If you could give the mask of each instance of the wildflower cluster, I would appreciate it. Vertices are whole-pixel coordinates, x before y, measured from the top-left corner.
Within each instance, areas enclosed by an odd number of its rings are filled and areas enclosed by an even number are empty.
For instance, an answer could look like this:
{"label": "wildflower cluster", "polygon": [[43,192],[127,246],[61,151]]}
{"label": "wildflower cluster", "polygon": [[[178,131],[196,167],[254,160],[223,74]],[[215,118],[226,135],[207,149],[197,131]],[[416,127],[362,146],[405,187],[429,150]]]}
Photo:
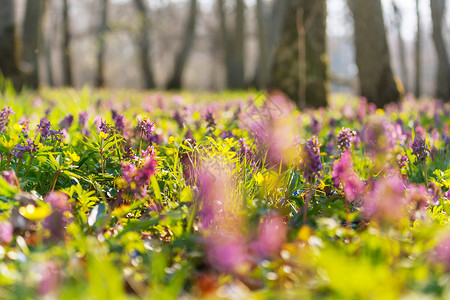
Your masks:
{"label": "wildflower cluster", "polygon": [[426,144],[426,140],[423,138],[419,136],[416,136],[411,146],[412,150],[412,154],[416,156],[418,162],[422,163],[426,158],[428,155],[429,150],[427,145]]}
{"label": "wildflower cluster", "polygon": [[316,137],[311,137],[313,138],[308,139],[302,153],[301,162],[300,166],[304,173],[304,178],[309,182],[314,182],[315,177],[320,175],[319,171],[323,169],[323,165],[320,156],[320,149],[321,145]]}
{"label": "wildflower cluster", "polygon": [[10,116],[14,114],[14,112],[11,107],[9,107],[5,106],[0,112],[0,134],[5,132],[6,129],[9,123],[10,117]]}
{"label": "wildflower cluster", "polygon": [[339,150],[343,152],[351,148],[352,146],[353,141],[357,134],[356,131],[352,130],[348,128],[342,128],[342,130],[338,133],[337,138],[337,145]]}

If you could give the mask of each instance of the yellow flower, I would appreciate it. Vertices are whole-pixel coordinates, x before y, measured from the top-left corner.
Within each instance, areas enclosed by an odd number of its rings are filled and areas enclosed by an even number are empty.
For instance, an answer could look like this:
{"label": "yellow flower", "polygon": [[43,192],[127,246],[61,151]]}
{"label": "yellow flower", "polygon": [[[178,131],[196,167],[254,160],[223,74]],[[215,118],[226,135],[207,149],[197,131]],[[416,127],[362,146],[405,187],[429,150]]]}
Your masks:
{"label": "yellow flower", "polygon": [[77,162],[81,159],[80,158],[74,151],[73,153],[67,152],[65,150],[64,154],[65,152],[65,155],[69,157],[72,161]]}
{"label": "yellow flower", "polygon": [[174,143],[175,139],[173,136],[170,136],[168,140],[168,144],[170,145],[170,144]]}
{"label": "yellow flower", "polygon": [[102,131],[103,132],[100,132],[99,136],[103,139],[107,139],[108,138],[108,134],[106,134],[106,133]]}
{"label": "yellow flower", "polygon": [[265,180],[264,176],[259,172],[258,173],[255,177],[255,181],[260,185],[262,185]]}
{"label": "yellow flower", "polygon": [[31,204],[28,204],[30,205],[20,207],[19,209],[19,213],[24,217],[30,220],[35,221],[46,218],[47,216],[51,214],[51,209],[47,206],[39,206],[37,207]]}

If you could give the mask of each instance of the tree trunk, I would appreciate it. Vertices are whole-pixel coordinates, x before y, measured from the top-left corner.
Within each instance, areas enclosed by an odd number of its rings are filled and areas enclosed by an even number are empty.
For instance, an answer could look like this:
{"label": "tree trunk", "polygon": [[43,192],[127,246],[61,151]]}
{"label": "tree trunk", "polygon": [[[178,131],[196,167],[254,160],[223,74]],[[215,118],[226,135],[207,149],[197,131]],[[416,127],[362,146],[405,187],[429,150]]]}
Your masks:
{"label": "tree trunk", "polygon": [[235,11],[235,23],[234,30],[230,33],[228,29],[228,25],[226,19],[226,13],[224,9],[224,0],[219,0],[218,5],[220,20],[220,25],[225,52],[225,61],[227,84],[228,88],[233,89],[241,89],[245,87],[244,76],[244,35],[245,27],[244,23],[245,5],[243,0],[236,0]]}
{"label": "tree trunk", "polygon": [[328,86],[327,62],[326,53],[326,0],[309,1],[307,0],[291,0],[290,3],[279,46],[274,59],[274,66],[272,74],[271,86],[280,89],[293,99],[294,99],[299,107],[307,106],[314,107],[327,106]]}
{"label": "tree trunk", "polygon": [[70,32],[70,18],[69,11],[68,0],[63,0],[63,41],[62,48],[63,52],[62,59],[63,83],[64,86],[73,86],[72,71],[71,54],[70,41],[71,37]]}
{"label": "tree trunk", "polygon": [[49,28],[43,33],[44,37],[44,52],[47,80],[47,84],[50,86],[54,86],[54,77],[52,63],[52,42],[54,37],[56,25],[54,21],[56,19],[52,18],[53,13],[52,0],[46,0],[46,6],[47,6],[45,14],[45,19],[47,19],[50,24]]}
{"label": "tree trunk", "polygon": [[195,36],[195,31],[197,16],[197,0],[190,0],[190,6],[189,17],[186,26],[186,30],[183,36],[182,46],[176,57],[176,59],[172,76],[167,85],[167,89],[181,89],[181,81],[184,69],[191,50],[192,48]]}
{"label": "tree trunk", "polygon": [[354,34],[356,53],[356,62],[359,73],[361,95],[365,97],[370,101],[381,107],[390,102],[399,100],[400,94],[397,86],[395,82],[390,62],[390,56],[387,41],[382,8],[381,0],[348,0],[349,7],[352,12],[354,21]]}
{"label": "tree trunk", "polygon": [[422,92],[421,89],[421,82],[422,70],[421,63],[422,49],[421,51],[422,45],[422,37],[421,20],[419,4],[419,0],[416,0],[416,6],[417,28],[416,37],[415,58],[415,93],[416,97],[420,97]]}
{"label": "tree trunk", "polygon": [[152,89],[155,87],[154,83],[153,74],[151,69],[150,48],[150,42],[149,35],[150,25],[148,7],[147,9],[146,5],[143,0],[134,0],[135,6],[139,14],[140,23],[140,27],[137,39],[139,46],[139,50],[140,64],[146,90],[147,89]]}
{"label": "tree trunk", "polygon": [[430,0],[430,5],[432,14],[433,28],[433,38],[436,50],[438,57],[438,70],[436,88],[436,97],[441,98],[445,100],[450,100],[450,64],[446,47],[442,32],[443,22],[443,18],[445,15],[445,9],[446,5],[445,0]]}
{"label": "tree trunk", "polygon": [[22,81],[21,74],[18,67],[17,57],[17,53],[15,37],[14,8],[14,0],[0,0],[0,73],[7,79],[11,80],[16,89],[20,89],[22,85]]}
{"label": "tree trunk", "polygon": [[257,0],[256,5],[256,13],[258,28],[258,38],[259,54],[259,58],[258,67],[255,75],[256,79],[256,85],[258,89],[264,89],[267,81],[267,76],[268,72],[267,68],[268,54],[268,45],[267,40],[268,36],[264,13],[263,0]]}
{"label": "tree trunk", "polygon": [[398,43],[400,60],[401,74],[401,78],[405,92],[409,92],[409,79],[406,61],[406,55],[405,46],[403,38],[401,31],[402,25],[402,14],[395,2],[393,2],[394,17],[394,21],[397,33],[398,39]]}
{"label": "tree trunk", "polygon": [[41,22],[45,4],[44,0],[28,0],[26,3],[25,19],[24,20],[22,40],[23,49],[22,54],[22,60],[23,62],[22,67],[24,74],[24,83],[30,88],[34,89],[38,88],[39,83],[38,60],[39,55],[41,51],[39,43],[40,44],[42,29]]}
{"label": "tree trunk", "polygon": [[107,28],[108,0],[102,0],[101,5],[101,9],[100,24],[97,35],[98,48],[97,51],[97,64],[95,82],[95,87],[103,87],[105,84],[104,68],[105,52],[105,43]]}
{"label": "tree trunk", "polygon": [[272,70],[274,57],[280,41],[280,38],[289,4],[289,0],[274,0],[271,9],[271,14],[264,14],[263,0],[257,0],[256,11],[258,27],[258,42],[260,50],[260,56],[256,66],[251,84],[261,89],[266,88],[271,79],[271,74],[270,70]]}

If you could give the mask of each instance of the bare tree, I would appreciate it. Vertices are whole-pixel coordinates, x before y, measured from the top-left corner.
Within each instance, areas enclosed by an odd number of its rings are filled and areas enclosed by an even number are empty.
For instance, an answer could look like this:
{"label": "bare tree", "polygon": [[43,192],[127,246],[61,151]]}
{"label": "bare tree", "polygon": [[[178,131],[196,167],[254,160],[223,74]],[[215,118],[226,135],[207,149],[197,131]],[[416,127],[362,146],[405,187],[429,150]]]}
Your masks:
{"label": "bare tree", "polygon": [[63,33],[62,54],[63,52],[62,59],[63,83],[64,86],[73,86],[72,72],[71,53],[70,42],[71,38],[70,23],[70,16],[69,11],[68,0],[63,0]]}
{"label": "bare tree", "polygon": [[45,0],[28,0],[26,3],[26,8],[23,28],[22,43],[23,47],[22,52],[22,69],[24,73],[24,83],[30,88],[36,89],[39,84],[38,57],[41,51],[40,46],[42,29],[41,22],[45,4]]}
{"label": "bare tree", "polygon": [[353,15],[354,23],[354,36],[356,51],[356,62],[359,73],[361,95],[365,97],[370,101],[381,107],[390,102],[399,100],[400,94],[397,86],[395,82],[390,62],[390,55],[387,40],[382,8],[381,0],[348,0],[349,7]]}
{"label": "bare tree", "polygon": [[150,89],[155,87],[154,83],[153,74],[151,69],[150,48],[150,44],[149,33],[150,27],[149,12],[147,7],[143,0],[133,0],[134,4],[139,15],[140,24],[139,33],[138,31],[137,41],[139,45],[139,49],[140,63],[142,73],[144,78],[145,88]]}
{"label": "bare tree", "polygon": [[406,61],[406,55],[405,46],[401,30],[402,28],[403,19],[402,13],[397,5],[395,0],[392,2],[393,10],[394,26],[397,32],[398,39],[399,55],[401,71],[401,77],[405,91],[408,92],[409,90],[409,79]]}
{"label": "bare tree", "polygon": [[415,53],[415,93],[416,97],[420,97],[422,92],[421,87],[421,82],[422,68],[421,64],[422,48],[422,39],[421,18],[419,4],[419,0],[416,0],[416,10],[417,24],[416,39],[415,44],[416,42]]}
{"label": "bare tree", "polygon": [[16,27],[14,21],[14,0],[0,0],[0,71],[4,76],[12,81],[17,89],[21,87],[22,81],[21,75],[18,66],[17,58],[16,54],[17,52],[15,38]]}
{"label": "bare tree", "polygon": [[227,14],[225,10],[225,0],[218,0],[218,7],[220,19],[220,28],[225,51],[225,64],[226,70],[227,86],[232,89],[237,89],[244,88],[245,84],[244,79],[244,32],[245,28],[244,24],[245,6],[244,0],[236,0],[234,12],[235,17],[234,28],[229,31],[229,24],[227,24]]}
{"label": "bare tree", "polygon": [[195,36],[195,31],[197,16],[197,0],[190,0],[190,4],[189,17],[186,25],[186,29],[183,37],[182,46],[176,57],[174,68],[171,78],[168,83],[167,86],[168,89],[180,89],[182,76],[185,68],[186,63],[192,48]]}
{"label": "bare tree", "polygon": [[441,98],[446,100],[450,100],[450,64],[446,47],[445,41],[443,37],[442,29],[443,25],[443,19],[445,15],[446,4],[445,0],[430,0],[430,4],[432,16],[433,26],[433,37],[434,43],[438,57],[438,69],[436,89],[436,97]]}
{"label": "bare tree", "polygon": [[280,89],[293,99],[295,99],[298,106],[301,107],[307,106],[318,107],[327,105],[328,87],[328,80],[326,50],[326,0],[320,0],[313,1],[303,0],[291,0],[285,22],[280,44],[275,57],[274,66],[272,75],[271,86]]}
{"label": "bare tree", "polygon": [[101,0],[101,8],[100,25],[98,29],[97,36],[98,49],[97,50],[97,64],[95,82],[95,87],[100,87],[104,86],[105,82],[104,73],[105,47],[106,33],[108,29],[107,25],[108,7],[108,0]]}

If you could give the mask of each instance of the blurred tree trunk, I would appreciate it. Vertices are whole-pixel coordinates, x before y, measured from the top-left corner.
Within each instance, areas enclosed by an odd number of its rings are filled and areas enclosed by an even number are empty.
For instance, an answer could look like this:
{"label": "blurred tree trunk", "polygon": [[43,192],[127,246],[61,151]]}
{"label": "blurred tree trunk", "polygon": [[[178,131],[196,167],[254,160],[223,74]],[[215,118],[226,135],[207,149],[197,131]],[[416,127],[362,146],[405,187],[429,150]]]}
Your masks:
{"label": "blurred tree trunk", "polygon": [[227,22],[227,18],[224,6],[224,0],[218,0],[218,6],[220,18],[220,25],[223,43],[224,43],[225,55],[225,61],[227,84],[228,88],[235,89],[241,89],[245,87],[244,76],[244,35],[245,27],[244,23],[245,5],[244,0],[236,0],[234,14],[235,12],[235,23],[234,30],[230,33]]}
{"label": "blurred tree trunk", "polygon": [[62,59],[63,83],[64,86],[73,86],[72,71],[71,55],[70,42],[71,38],[70,31],[70,18],[69,11],[68,0],[63,0],[63,35],[62,54],[63,52]]}
{"label": "blurred tree trunk", "polygon": [[397,86],[395,82],[390,62],[390,57],[383,15],[381,0],[348,0],[349,7],[352,12],[354,21],[354,34],[356,53],[356,63],[359,71],[360,89],[361,95],[365,97],[370,101],[381,107],[390,102],[399,100],[400,94]]}
{"label": "blurred tree trunk", "polygon": [[4,77],[12,81],[16,89],[20,89],[22,84],[21,74],[18,67],[16,43],[15,38],[15,31],[16,29],[14,19],[14,0],[0,0],[0,71]]}
{"label": "blurred tree trunk", "polygon": [[139,45],[139,49],[140,63],[145,86],[146,89],[151,89],[155,87],[154,83],[153,74],[151,69],[150,48],[150,42],[149,35],[150,25],[148,8],[147,7],[143,0],[133,0],[136,8],[139,14],[140,26],[137,39]]}
{"label": "blurred tree trunk", "polygon": [[40,46],[42,30],[42,17],[45,5],[45,0],[27,0],[23,27],[22,42],[22,67],[24,74],[24,83],[30,88],[34,89],[38,88],[39,82],[38,58],[41,51]]}
{"label": "blurred tree trunk", "polygon": [[260,51],[260,56],[255,69],[251,85],[255,86],[260,89],[266,88],[271,79],[271,70],[273,66],[273,62],[276,51],[280,41],[280,38],[289,4],[289,0],[274,0],[269,14],[264,12],[264,0],[257,0],[256,11],[258,30],[258,44]]}
{"label": "blurred tree trunk", "polygon": [[394,24],[397,32],[398,40],[399,53],[400,59],[401,74],[401,78],[405,92],[409,92],[409,79],[406,61],[406,55],[405,46],[401,30],[402,28],[402,18],[403,18],[402,14],[395,1],[391,4],[393,4],[394,18]]}
{"label": "blurred tree trunk", "polygon": [[283,29],[280,44],[277,50],[274,60],[274,66],[272,74],[271,86],[279,89],[286,93],[290,98],[294,99],[299,107],[319,107],[327,105],[328,87],[328,82],[326,50],[326,0],[318,0],[314,1],[304,0],[291,0],[289,5],[285,23]]}
{"label": "blurred tree trunk", "polygon": [[186,30],[183,36],[182,46],[176,57],[174,68],[171,79],[168,81],[167,89],[181,89],[181,81],[184,69],[188,58],[192,48],[195,36],[195,31],[197,16],[197,0],[190,0],[190,6],[189,17],[186,26]]}
{"label": "blurred tree trunk", "polygon": [[264,13],[263,0],[257,0],[256,5],[256,13],[258,29],[258,35],[259,57],[259,61],[257,65],[256,75],[255,73],[256,84],[257,88],[262,89],[265,87],[267,80],[267,76],[268,72],[267,65],[268,57],[267,30]]}
{"label": "blurred tree trunk", "polygon": [[436,97],[441,98],[445,100],[450,100],[450,64],[446,47],[445,41],[443,37],[442,29],[443,25],[443,19],[445,15],[445,11],[446,5],[445,0],[430,0],[430,4],[432,16],[433,28],[433,38],[436,50],[438,57],[438,70],[436,88]]}
{"label": "blurred tree trunk", "polygon": [[47,74],[47,84],[50,86],[54,86],[54,77],[52,63],[52,42],[54,37],[56,25],[54,21],[56,19],[52,18],[53,13],[52,0],[46,0],[46,6],[47,6],[45,14],[45,18],[50,24],[49,28],[43,33],[44,37],[43,41],[44,43],[44,52],[45,62]]}
{"label": "blurred tree trunk", "polygon": [[103,87],[105,84],[104,66],[105,54],[105,45],[106,33],[108,28],[107,26],[108,4],[108,0],[101,0],[101,8],[100,25],[98,29],[97,36],[98,49],[97,50],[97,64],[95,82],[95,87]]}
{"label": "blurred tree trunk", "polygon": [[416,37],[415,58],[415,93],[416,97],[420,97],[422,92],[421,89],[421,83],[422,69],[421,65],[422,47],[422,37],[421,20],[419,4],[419,0],[416,0],[416,6],[417,28]]}

